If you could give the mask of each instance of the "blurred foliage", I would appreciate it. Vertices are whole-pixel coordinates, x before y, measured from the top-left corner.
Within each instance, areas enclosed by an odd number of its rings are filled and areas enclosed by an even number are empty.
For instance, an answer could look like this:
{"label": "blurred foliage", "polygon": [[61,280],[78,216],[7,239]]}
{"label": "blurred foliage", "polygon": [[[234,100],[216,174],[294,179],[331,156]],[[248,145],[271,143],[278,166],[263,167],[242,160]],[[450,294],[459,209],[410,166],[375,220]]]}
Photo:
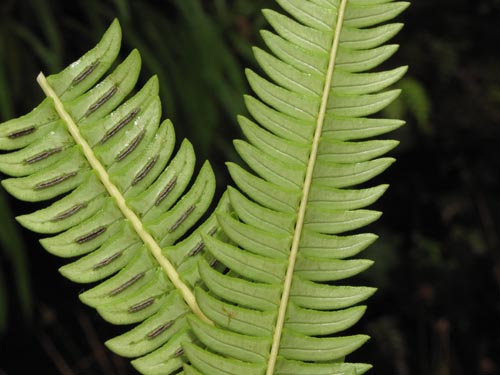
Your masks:
{"label": "blurred foliage", "polygon": [[[500,51],[500,0],[415,0],[401,19],[406,25],[395,41],[402,47],[386,66],[410,65],[409,73],[398,85],[405,91],[384,114],[406,118],[407,125],[393,134],[402,144],[393,152],[398,161],[379,180],[392,186],[376,207],[385,214],[371,229],[381,237],[364,255],[377,263],[356,282],[377,286],[380,290],[369,302],[367,315],[354,330],[368,332],[373,339],[350,359],[374,363],[373,374],[416,375],[500,375]],[[115,16],[120,19],[124,32],[124,54],[137,47],[142,54],[145,76],[141,80],[158,73],[165,115],[174,120],[179,137],[190,137],[201,160],[208,158],[213,162],[221,189],[229,182],[223,162],[236,158],[230,141],[240,135],[234,116],[244,111],[242,94],[249,92],[244,76],[244,67],[256,67],[249,46],[262,44],[257,31],[266,25],[259,9],[277,5],[271,0],[52,0],[0,1],[0,121],[28,112],[43,97],[34,80],[39,70],[49,73],[57,71],[92,46]],[[121,330],[105,323],[77,300],[75,287],[56,274],[62,262],[43,252],[32,235],[10,224],[7,202],[16,215],[26,211],[21,204],[1,201],[0,249],[0,323],[9,321],[1,343],[0,374],[28,373],[34,362],[44,373],[124,375],[133,373],[127,362],[106,352],[101,343]],[[27,314],[34,305],[31,323],[15,312],[24,309]],[[29,244],[29,260],[23,251],[20,236]],[[31,277],[33,294],[29,294],[28,281]],[[22,354],[23,362],[17,351],[22,344]]]}
{"label": "blurred foliage", "polygon": [[[10,293],[14,294],[11,299],[15,298],[18,302],[20,312],[24,319],[30,319],[32,311],[32,300],[26,250],[17,223],[14,221],[12,212],[7,202],[6,194],[1,188],[0,193],[0,245],[5,259],[8,263],[10,274],[6,276],[4,274],[6,267],[0,261],[0,336],[5,332],[9,321],[8,317],[9,313],[8,302]],[[9,285],[5,282],[8,280],[13,280]]]}
{"label": "blurred foliage", "polygon": [[407,77],[402,79],[396,86],[401,90],[401,96],[389,105],[383,112],[384,117],[395,118],[407,118],[411,117],[419,128],[420,131],[426,135],[430,135],[433,131],[430,121],[430,116],[432,104],[428,93],[422,83],[411,77]]}

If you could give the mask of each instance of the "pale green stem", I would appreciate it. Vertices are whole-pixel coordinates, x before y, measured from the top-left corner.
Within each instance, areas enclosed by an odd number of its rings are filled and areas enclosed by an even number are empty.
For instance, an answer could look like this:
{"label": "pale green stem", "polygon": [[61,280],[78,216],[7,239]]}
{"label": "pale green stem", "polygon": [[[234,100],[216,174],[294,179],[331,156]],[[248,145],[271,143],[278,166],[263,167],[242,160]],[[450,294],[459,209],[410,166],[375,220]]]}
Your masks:
{"label": "pale green stem", "polygon": [[96,157],[91,147],[83,137],[80,132],[78,127],[73,119],[66,110],[63,104],[46,79],[42,72],[37,76],[37,81],[47,97],[52,99],[57,112],[66,125],[68,130],[77,144],[80,146],[83,153],[91,167],[97,174],[108,193],[115,201],[124,216],[132,226],[158,263],[163,269],[172,283],[181,293],[185,301],[194,313],[206,322],[213,324],[203,313],[198,306],[195,296],[191,290],[181,279],[176,269],[162,253],[160,246],[152,236],[147,232],[138,216],[129,208],[124,197],[115,185],[111,181],[109,175],[104,167]]}
{"label": "pale green stem", "polygon": [[296,261],[298,253],[300,241],[303,229],[306,210],[308,205],[309,195],[312,183],[314,169],[317,158],[320,140],[322,133],[333,76],[342,26],[347,0],[342,0],[339,7],[330,56],[317,121],[310,155],[306,171],[302,196],[298,212],[294,235],[292,242],[288,265],[283,288],[278,314],[266,375],[273,375],[278,355],[282,333],[284,325]]}

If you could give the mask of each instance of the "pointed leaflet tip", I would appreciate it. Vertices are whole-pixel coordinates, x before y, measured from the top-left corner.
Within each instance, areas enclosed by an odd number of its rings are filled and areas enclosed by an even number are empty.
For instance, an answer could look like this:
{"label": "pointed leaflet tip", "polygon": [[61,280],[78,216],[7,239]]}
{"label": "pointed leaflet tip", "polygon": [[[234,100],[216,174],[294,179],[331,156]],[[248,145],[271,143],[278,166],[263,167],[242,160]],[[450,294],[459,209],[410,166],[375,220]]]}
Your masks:
{"label": "pointed leaflet tip", "polygon": [[115,19],[105,33],[99,42],[94,48],[83,55],[82,57],[71,64],[59,73],[51,75],[46,79],[56,94],[66,101],[77,97],[82,94],[94,85],[106,72],[115,60],[118,55],[121,45],[122,34],[120,25],[117,19]]}

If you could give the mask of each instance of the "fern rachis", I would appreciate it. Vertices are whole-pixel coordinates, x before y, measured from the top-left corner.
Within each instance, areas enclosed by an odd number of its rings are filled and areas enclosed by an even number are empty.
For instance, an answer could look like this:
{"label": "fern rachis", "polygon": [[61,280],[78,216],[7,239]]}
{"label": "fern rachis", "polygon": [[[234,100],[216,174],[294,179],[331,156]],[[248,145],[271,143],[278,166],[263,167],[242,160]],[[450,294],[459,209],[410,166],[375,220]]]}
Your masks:
{"label": "fern rachis", "polygon": [[[91,167],[98,175],[101,182],[125,218],[130,223],[134,230],[152,254],[160,266],[165,272],[176,289],[180,291],[184,299],[193,312],[201,316],[205,321],[210,322],[200,311],[193,294],[190,289],[180,278],[175,268],[166,257],[162,254],[162,250],[157,242],[145,228],[142,222],[133,210],[129,208],[124,197],[117,187],[111,181],[108,173],[100,161],[96,158],[92,149],[80,133],[78,127],[74,122],[72,118],[66,111],[62,102],[47,81],[42,73],[38,76],[37,80],[44,91],[47,97],[52,99],[57,112],[66,124],[68,129],[76,143],[81,149]],[[115,88],[113,88],[97,101],[93,106],[100,105],[107,100],[107,96],[114,93]],[[190,208],[178,219],[180,223],[174,226],[180,225],[181,220],[191,213],[192,209]],[[130,153],[129,148],[117,155],[117,159],[121,160],[125,157],[124,153]],[[152,164],[148,162],[141,173],[148,173]],[[134,177],[133,183],[143,176],[139,174]],[[135,138],[132,144],[136,147],[134,143],[140,141],[140,138]],[[95,110],[91,105],[90,110]],[[83,74],[88,74],[84,70]],[[124,120],[128,120],[127,116]]]}

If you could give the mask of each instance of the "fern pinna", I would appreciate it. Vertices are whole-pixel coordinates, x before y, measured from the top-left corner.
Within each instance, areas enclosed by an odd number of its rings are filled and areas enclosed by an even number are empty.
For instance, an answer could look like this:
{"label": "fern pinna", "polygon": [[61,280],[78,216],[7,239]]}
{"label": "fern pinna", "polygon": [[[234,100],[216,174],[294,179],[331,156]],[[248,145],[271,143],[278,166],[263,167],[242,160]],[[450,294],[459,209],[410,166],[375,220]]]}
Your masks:
{"label": "fern pinna", "polygon": [[61,273],[75,282],[98,284],[81,295],[81,299],[113,324],[137,324],[134,328],[106,344],[120,355],[135,358],[132,363],[142,374],[289,374],[362,374],[371,366],[346,362],[345,357],[368,339],[365,335],[342,336],[338,334],[358,322],[366,307],[357,305],[373,294],[374,288],[346,286],[343,280],[365,270],[373,262],[353,258],[377,238],[374,234],[352,233],[380,217],[380,213],[365,209],[382,195],[388,186],[358,187],[386,169],[394,159],[382,156],[398,144],[389,140],[366,140],[400,127],[403,121],[372,117],[398,96],[398,90],[383,91],[405,74],[406,67],[368,73],[389,58],[398,47],[384,44],[400,30],[401,24],[386,24],[409,4],[384,0],[277,0],[288,16],[269,10],[264,13],[277,33],[265,31],[261,34],[272,54],[258,48],[253,52],[271,81],[249,70],[246,76],[258,98],[246,96],[246,105],[253,119],[238,118],[247,141],[235,141],[236,149],[253,173],[231,162],[228,166],[236,187],[229,187],[214,213],[203,223],[197,224],[211,203],[215,182],[210,166],[205,163],[193,183],[194,152],[186,140],[172,158],[175,136],[170,121],[161,122],[157,80],[153,77],[133,97],[126,99],[136,83],[140,67],[140,55],[134,50],[113,72],[96,85],[118,55],[121,33],[116,20],[95,48],[57,75],[37,78],[47,98],[28,115],[0,124],[0,171],[14,177],[2,181],[7,191],[25,201],[51,201],[49,207],[17,218],[25,226],[34,231],[56,235],[41,242],[54,255],[78,259],[61,268]]}
{"label": "fern pinna", "polygon": [[[103,282],[79,295],[83,302],[96,308],[105,319],[114,324],[140,323],[128,332],[107,342],[108,347],[120,355],[137,358],[131,363],[143,374],[168,374],[182,368],[182,343],[193,339],[185,316],[192,311],[208,322],[198,307],[191,288],[198,281],[197,260],[203,253],[201,234],[219,236],[215,216],[211,217],[191,232],[187,233],[205,213],[211,202],[215,188],[214,174],[206,162],[192,184],[195,158],[191,143],[183,141],[174,157],[175,135],[171,121],[160,122],[161,109],[158,93],[158,80],[154,76],[131,98],[124,101],[136,84],[141,65],[139,53],[135,50],[109,75],[96,84],[115,61],[120,48],[121,34],[119,23],[115,20],[97,46],[60,73],[46,78],[41,74],[37,80],[48,97],[28,115],[0,124],[0,149],[12,151],[0,155],[0,171],[15,177],[2,181],[6,190],[19,199],[29,201],[52,200],[49,207],[17,218],[19,222],[33,231],[57,235],[40,241],[50,253],[67,258],[80,257],[59,270],[70,280],[82,283]],[[218,208],[224,210],[223,198]]]}
{"label": "fern pinna", "polygon": [[202,310],[216,325],[209,324],[194,316],[187,317],[199,342],[183,345],[190,364],[184,366],[184,374],[264,374],[268,375],[329,374],[361,374],[369,369],[371,365],[346,363],[344,357],[362,345],[369,338],[364,335],[341,336],[337,334],[352,326],[362,315],[366,308],[356,305],[374,293],[374,288],[345,286],[336,282],[357,274],[371,265],[371,260],[345,259],[356,255],[374,241],[376,235],[348,233],[375,221],[381,213],[362,208],[377,200],[386,191],[387,185],[354,189],[386,169],[394,159],[381,156],[397,145],[393,140],[364,140],[397,128],[402,121],[369,117],[382,109],[397,97],[399,90],[382,91],[399,79],[406,71],[405,67],[372,73],[367,72],[381,64],[396,51],[397,45],[382,45],[399,31],[401,24],[383,24],[404,10],[409,3],[383,0],[277,0],[290,17],[267,9],[264,14],[277,33],[265,31],[261,34],[272,54],[256,48],[255,57],[272,82],[249,70],[246,77],[258,98],[246,96],[246,105],[253,118],[240,117],[239,122],[248,141],[235,141],[236,149],[253,173],[233,163],[227,164],[237,188],[227,188],[233,215],[218,213],[217,220],[229,241],[202,236],[208,251],[227,268],[223,273],[213,270],[205,260],[200,260],[200,274],[206,288],[196,287],[196,296]]}

